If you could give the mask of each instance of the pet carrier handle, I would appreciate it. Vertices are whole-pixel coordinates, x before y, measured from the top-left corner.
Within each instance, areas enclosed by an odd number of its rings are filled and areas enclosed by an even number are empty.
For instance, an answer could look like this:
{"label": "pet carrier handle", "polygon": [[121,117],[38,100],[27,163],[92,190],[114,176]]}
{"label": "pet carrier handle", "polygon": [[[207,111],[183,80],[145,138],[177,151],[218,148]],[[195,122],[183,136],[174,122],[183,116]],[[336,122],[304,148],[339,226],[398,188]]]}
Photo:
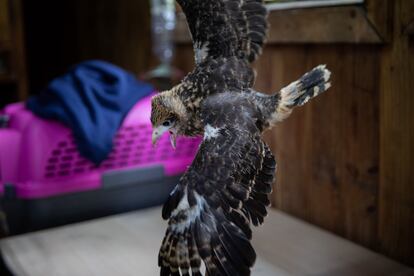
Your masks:
{"label": "pet carrier handle", "polygon": [[111,171],[103,174],[102,179],[102,185],[103,189],[116,188],[122,187],[128,185],[135,185],[138,183],[144,183],[160,181],[166,177],[163,166],[159,165],[145,168],[132,169],[119,171]]}

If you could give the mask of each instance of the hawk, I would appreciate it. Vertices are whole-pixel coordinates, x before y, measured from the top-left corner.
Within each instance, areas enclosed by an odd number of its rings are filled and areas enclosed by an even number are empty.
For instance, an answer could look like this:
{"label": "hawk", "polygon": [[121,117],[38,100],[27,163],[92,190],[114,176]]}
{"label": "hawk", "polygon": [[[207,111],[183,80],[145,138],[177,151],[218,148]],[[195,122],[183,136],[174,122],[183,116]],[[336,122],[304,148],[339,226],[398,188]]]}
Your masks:
{"label": "hawk", "polygon": [[268,196],[272,189],[276,163],[270,149],[261,138],[262,132],[286,118],[295,106],[300,106],[329,88],[330,71],[323,65],[318,66],[278,92],[272,95],[263,94],[252,89],[255,75],[249,64],[260,54],[267,27],[265,8],[261,0],[178,0],[186,15],[193,39],[197,66],[179,85],[154,97],[152,103],[153,143],[165,132],[170,131],[174,147],[176,135],[204,135],[195,158],[170,195],[162,210],[162,217],[169,222],[159,253],[158,261],[161,275],[201,275],[203,265],[207,275],[249,275],[257,256],[250,242],[252,235],[251,224],[257,226],[263,223],[270,202]]}
{"label": "hawk", "polygon": [[181,83],[170,90],[161,93],[152,99],[152,106],[151,121],[154,128],[152,138],[154,144],[164,132],[169,131],[173,147],[177,135],[186,135],[191,136],[203,134],[203,125],[200,120],[200,106],[203,100],[210,95],[230,91],[236,92],[245,91],[251,88],[254,82],[255,74],[249,63],[254,61],[260,53],[267,32],[267,11],[262,2],[258,0],[177,0],[186,15],[193,42],[196,65],[195,69],[185,77]]}

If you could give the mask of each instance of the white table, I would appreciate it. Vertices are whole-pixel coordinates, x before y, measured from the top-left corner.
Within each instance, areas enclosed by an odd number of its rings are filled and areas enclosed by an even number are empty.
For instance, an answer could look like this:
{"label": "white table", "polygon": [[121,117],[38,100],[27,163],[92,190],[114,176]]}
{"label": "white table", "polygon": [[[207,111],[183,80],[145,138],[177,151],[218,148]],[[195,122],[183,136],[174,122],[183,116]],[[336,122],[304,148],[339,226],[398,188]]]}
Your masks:
{"label": "white table", "polygon": [[[6,261],[13,272],[18,276],[90,276],[94,275],[105,276],[149,276],[158,275],[157,258],[159,246],[165,230],[165,224],[160,217],[161,209],[155,208],[110,217],[4,239],[0,243]],[[414,270],[318,228],[278,211],[272,211],[266,220],[264,225],[255,229],[253,243],[259,256],[252,274],[258,276],[283,275],[414,275]]]}

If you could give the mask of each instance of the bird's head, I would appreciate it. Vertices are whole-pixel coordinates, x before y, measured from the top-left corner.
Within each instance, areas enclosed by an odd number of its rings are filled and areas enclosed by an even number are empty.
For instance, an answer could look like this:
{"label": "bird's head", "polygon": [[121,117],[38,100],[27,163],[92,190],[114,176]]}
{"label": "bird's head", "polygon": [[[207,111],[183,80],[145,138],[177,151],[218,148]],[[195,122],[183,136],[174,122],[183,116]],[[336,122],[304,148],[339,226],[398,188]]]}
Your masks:
{"label": "bird's head", "polygon": [[184,105],[183,104],[173,91],[166,91],[157,95],[152,98],[151,107],[152,105],[151,114],[151,121],[153,129],[152,136],[152,142],[154,146],[158,140],[167,130],[170,134],[171,145],[175,148],[176,144],[176,137],[181,134],[185,123],[186,114]]}

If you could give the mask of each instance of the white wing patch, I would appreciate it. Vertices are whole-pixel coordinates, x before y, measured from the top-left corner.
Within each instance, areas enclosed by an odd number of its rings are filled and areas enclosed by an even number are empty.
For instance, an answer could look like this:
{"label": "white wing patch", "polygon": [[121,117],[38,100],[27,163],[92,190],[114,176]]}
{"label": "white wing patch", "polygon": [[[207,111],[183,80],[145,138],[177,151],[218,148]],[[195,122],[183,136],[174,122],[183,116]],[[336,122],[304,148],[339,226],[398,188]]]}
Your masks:
{"label": "white wing patch", "polygon": [[209,124],[208,123],[205,127],[204,134],[204,140],[206,140],[217,137],[219,133],[220,129],[221,128],[215,128],[213,127]]}
{"label": "white wing patch", "polygon": [[185,213],[186,219],[177,223],[170,225],[172,231],[181,233],[191,226],[192,223],[199,217],[201,212],[204,208],[205,203],[206,204],[205,200],[201,196],[194,192],[194,194],[197,204],[191,207],[188,202],[187,189],[184,195],[180,201],[176,209],[171,213],[171,217],[175,217],[181,213]]}
{"label": "white wing patch", "polygon": [[208,56],[209,48],[208,49],[209,44],[208,42],[200,43],[202,42],[198,42],[194,44],[194,46],[195,60],[198,65],[200,63]]}

